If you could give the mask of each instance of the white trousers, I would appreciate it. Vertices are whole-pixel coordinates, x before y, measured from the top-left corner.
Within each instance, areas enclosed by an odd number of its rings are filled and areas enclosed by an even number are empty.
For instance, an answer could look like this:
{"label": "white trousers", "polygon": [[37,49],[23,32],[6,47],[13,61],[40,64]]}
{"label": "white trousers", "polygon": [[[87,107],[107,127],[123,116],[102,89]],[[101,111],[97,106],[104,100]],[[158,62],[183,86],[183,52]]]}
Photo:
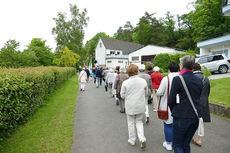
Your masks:
{"label": "white trousers", "polygon": [[146,104],[145,102],[146,110],[145,114],[146,118],[149,117],[149,113],[148,102],[148,97],[146,97],[146,102],[145,100]]}
{"label": "white trousers", "polygon": [[85,82],[81,82],[80,88],[83,90],[85,90],[85,85],[86,83]]}
{"label": "white trousers", "polygon": [[133,115],[127,115],[128,129],[129,136],[129,140],[127,141],[131,141],[134,145],[135,144],[136,138],[136,132],[138,137],[138,138],[140,142],[146,141],[146,139],[144,135],[144,131],[143,124],[142,120],[144,116],[144,112],[143,114]]}

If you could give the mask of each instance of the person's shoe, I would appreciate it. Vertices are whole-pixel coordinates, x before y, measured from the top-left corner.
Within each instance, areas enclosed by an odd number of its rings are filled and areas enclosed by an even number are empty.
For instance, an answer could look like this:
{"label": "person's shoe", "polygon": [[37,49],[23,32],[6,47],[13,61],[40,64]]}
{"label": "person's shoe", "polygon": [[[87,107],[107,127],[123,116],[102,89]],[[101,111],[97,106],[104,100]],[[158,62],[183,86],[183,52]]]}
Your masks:
{"label": "person's shoe", "polygon": [[149,117],[146,117],[146,124],[149,124]]}
{"label": "person's shoe", "polygon": [[124,111],[120,110],[120,113],[124,113]]}
{"label": "person's shoe", "polygon": [[167,143],[165,140],[163,143],[163,146],[166,150],[171,151],[172,149],[172,145]]}
{"label": "person's shoe", "polygon": [[146,148],[146,141],[141,141],[141,147],[142,149]]}
{"label": "person's shoe", "polygon": [[132,146],[135,146],[135,142],[131,141],[133,140],[128,140],[128,144]]}
{"label": "person's shoe", "polygon": [[82,89],[79,90],[82,91]]}
{"label": "person's shoe", "polygon": [[157,109],[155,108],[153,108],[153,112],[157,112]]}

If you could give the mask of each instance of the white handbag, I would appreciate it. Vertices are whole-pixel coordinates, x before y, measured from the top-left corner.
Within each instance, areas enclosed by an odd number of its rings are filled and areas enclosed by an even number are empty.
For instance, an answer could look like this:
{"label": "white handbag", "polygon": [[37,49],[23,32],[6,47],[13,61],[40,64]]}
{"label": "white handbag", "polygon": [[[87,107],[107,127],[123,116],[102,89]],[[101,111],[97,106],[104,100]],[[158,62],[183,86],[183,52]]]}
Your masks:
{"label": "white handbag", "polygon": [[179,76],[183,85],[187,95],[192,106],[194,110],[197,117],[198,117],[199,121],[198,129],[197,129],[199,137],[200,136],[204,136],[204,127],[203,118],[198,116],[197,110],[194,105],[193,101],[189,92],[185,82],[182,76],[181,75]]}

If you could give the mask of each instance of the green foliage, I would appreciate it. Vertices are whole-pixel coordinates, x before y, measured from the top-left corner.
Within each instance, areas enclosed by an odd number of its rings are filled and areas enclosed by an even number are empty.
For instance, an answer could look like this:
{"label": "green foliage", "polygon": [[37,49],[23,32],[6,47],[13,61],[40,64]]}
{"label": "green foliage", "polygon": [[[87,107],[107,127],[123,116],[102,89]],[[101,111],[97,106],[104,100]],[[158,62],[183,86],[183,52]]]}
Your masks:
{"label": "green foliage", "polygon": [[23,123],[28,120],[28,119],[35,111],[39,107],[44,104],[44,100],[48,94],[52,92],[60,85],[70,77],[75,74],[76,70],[73,68],[64,67],[66,68],[54,67],[37,67],[35,68],[30,68],[8,69],[4,68],[0,70],[0,138],[7,137],[8,133],[15,129],[18,125]]}
{"label": "green foliage", "polygon": [[[24,51],[25,53],[23,54],[27,56],[27,59],[29,56],[29,59],[25,62],[30,63],[38,61],[39,65],[48,66],[52,65],[54,57],[54,55],[51,51],[51,50],[52,49],[45,45],[46,41],[41,39],[42,38],[33,38],[28,46],[28,48]],[[35,52],[36,58],[34,55]],[[28,66],[32,66],[34,65],[30,65]],[[37,65],[36,63],[35,66]]]}
{"label": "green foliage", "polygon": [[193,38],[195,42],[197,42],[213,38],[220,36],[227,33],[230,33],[230,18],[222,15],[222,1],[220,0],[196,0],[194,13],[192,17],[193,27],[192,25],[193,31]]}
{"label": "green foliage", "polygon": [[20,59],[20,51],[18,51],[19,43],[14,40],[10,40],[8,41],[7,41],[2,49],[1,48],[0,55],[0,66],[5,67],[16,67],[16,68],[21,66]]}
{"label": "green foliage", "polygon": [[208,77],[212,74],[211,73],[207,68],[208,67],[203,66],[201,70],[204,76]]}
{"label": "green foliage", "polygon": [[73,67],[79,62],[80,58],[81,57],[77,54],[68,49],[68,47],[63,48],[65,49],[59,51],[56,56],[56,60],[55,58],[54,63],[58,65],[59,66],[64,66]]}
{"label": "green foliage", "polygon": [[56,51],[58,51],[62,49],[66,46],[71,50],[81,56],[82,55],[86,53],[82,52],[81,52],[83,44],[84,32],[84,27],[86,27],[89,19],[87,16],[87,11],[85,8],[81,13],[79,10],[76,5],[74,5],[70,4],[70,14],[71,12],[70,20],[67,20],[65,13],[58,12],[57,18],[54,18],[56,25],[52,30],[52,34],[56,36],[55,37],[57,45]]}
{"label": "green foliage", "polygon": [[156,55],[153,62],[154,63],[154,67],[155,66],[161,67],[160,68],[163,72],[167,72],[168,70],[168,66],[170,63],[171,62],[169,54],[165,53],[160,54]]}
{"label": "green foliage", "polygon": [[119,28],[116,33],[115,33],[113,37],[118,40],[121,40],[130,42],[134,41],[132,40],[133,26],[132,27],[131,22],[127,21],[125,25],[123,26],[125,27],[119,27]]}
{"label": "green foliage", "polygon": [[35,112],[29,121],[23,126],[19,126],[18,130],[13,133],[11,137],[5,140],[1,148],[1,152],[8,153],[35,153],[33,152],[40,153],[65,153],[70,152],[72,141],[73,132],[74,116],[76,101],[77,92],[78,86],[77,75],[75,75],[69,79],[62,85],[53,93],[48,96],[46,101],[44,102],[45,104]]}

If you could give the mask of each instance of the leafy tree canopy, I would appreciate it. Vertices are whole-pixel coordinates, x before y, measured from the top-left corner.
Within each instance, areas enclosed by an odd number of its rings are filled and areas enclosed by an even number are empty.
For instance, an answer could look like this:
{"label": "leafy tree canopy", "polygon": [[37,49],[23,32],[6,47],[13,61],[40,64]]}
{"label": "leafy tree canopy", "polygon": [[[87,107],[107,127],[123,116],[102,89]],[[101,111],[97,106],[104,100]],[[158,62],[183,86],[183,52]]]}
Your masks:
{"label": "leafy tree canopy", "polygon": [[80,60],[80,56],[69,49],[67,48],[69,47],[65,47],[64,49],[59,51],[56,55],[56,60],[55,58],[54,63],[58,65],[59,66],[74,67]]}
{"label": "leafy tree canopy", "polygon": [[[51,51],[51,47],[50,49],[46,44],[45,45],[46,41],[41,39],[42,38],[33,38],[28,46],[28,47],[24,52],[25,55],[29,56],[34,59],[30,59],[33,61],[36,61],[36,57],[37,57],[37,62],[38,60],[39,65],[47,66],[52,65],[54,57],[54,55]],[[34,54],[37,56],[35,57],[34,58]]]}

